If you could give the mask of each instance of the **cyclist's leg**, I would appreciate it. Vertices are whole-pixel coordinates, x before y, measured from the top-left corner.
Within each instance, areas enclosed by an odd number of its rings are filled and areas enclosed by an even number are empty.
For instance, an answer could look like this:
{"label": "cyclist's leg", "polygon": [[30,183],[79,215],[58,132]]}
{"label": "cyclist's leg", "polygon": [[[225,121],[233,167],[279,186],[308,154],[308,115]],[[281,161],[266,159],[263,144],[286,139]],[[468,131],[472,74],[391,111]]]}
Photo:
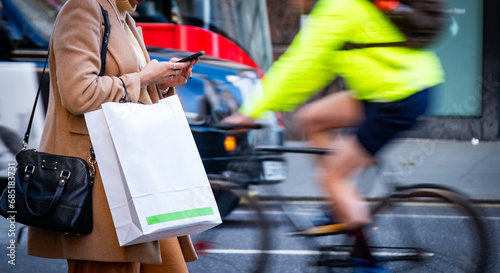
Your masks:
{"label": "cyclist's leg", "polygon": [[298,123],[306,133],[307,137],[313,141],[312,145],[319,145],[319,147],[330,147],[333,135],[328,131],[331,129],[343,128],[356,126],[362,122],[364,118],[363,107],[362,103],[351,96],[350,92],[346,91],[334,93],[323,98],[305,105],[296,113],[295,117]]}
{"label": "cyclist's leg", "polygon": [[362,199],[354,186],[349,183],[349,178],[356,170],[367,165],[373,161],[375,155],[383,146],[400,132],[409,129],[416,121],[417,117],[423,113],[427,107],[429,89],[425,89],[399,101],[385,103],[367,102],[360,102],[352,98],[346,93],[337,93],[320,100],[303,109],[298,116],[314,145],[323,145],[328,148],[327,136],[329,129],[338,128],[359,124],[355,137],[348,139],[341,148],[335,151],[335,156],[326,156],[321,159],[324,171],[324,175],[322,179],[324,186],[333,202],[340,218],[350,228],[355,228],[369,219],[365,214],[359,201]]}
{"label": "cyclist's leg", "polygon": [[[296,113],[295,118],[298,124],[305,133],[312,146],[318,148],[331,148],[335,149],[343,146],[341,139],[332,129],[336,129],[357,126],[364,118],[363,108],[360,102],[352,98],[350,92],[344,91],[331,94],[323,98],[308,104],[303,107]],[[325,158],[322,156],[318,156],[317,159],[323,165]]]}
{"label": "cyclist's leg", "polygon": [[[369,210],[357,189],[349,180],[352,174],[360,168],[370,163],[372,159],[357,142],[355,138],[349,138],[342,142],[341,148],[335,151],[335,155],[327,156],[322,156],[319,158],[322,168],[319,178],[332,201],[335,205],[334,209],[341,222],[349,228],[355,228],[370,221]],[[361,122],[364,118],[362,105],[359,101],[352,98],[349,92],[335,93],[317,101],[311,103],[301,109],[297,114],[298,121],[305,131],[308,138],[314,147],[331,147],[333,136],[330,130],[338,128],[351,127],[355,126]]]}
{"label": "cyclist's leg", "polygon": [[368,206],[365,202],[354,183],[352,183],[351,178],[358,170],[368,165],[372,162],[373,158],[367,154],[356,138],[351,137],[343,141],[342,148],[335,151],[334,155],[325,156],[323,163],[325,169],[322,170],[321,179],[323,186],[334,205],[334,209],[340,221],[349,229],[353,229],[367,224],[371,221],[370,212]]}

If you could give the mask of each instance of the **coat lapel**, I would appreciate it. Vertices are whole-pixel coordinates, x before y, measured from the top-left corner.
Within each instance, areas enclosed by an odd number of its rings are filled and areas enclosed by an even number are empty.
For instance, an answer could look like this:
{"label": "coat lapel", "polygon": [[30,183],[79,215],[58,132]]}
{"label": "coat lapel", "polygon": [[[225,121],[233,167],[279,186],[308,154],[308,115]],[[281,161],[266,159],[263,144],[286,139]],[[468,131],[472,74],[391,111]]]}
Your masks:
{"label": "coat lapel", "polygon": [[[130,28],[134,36],[139,43],[141,47],[143,53],[146,58],[147,62],[149,62],[150,58],[145,45],[143,41],[142,28],[138,27],[136,27],[135,22],[132,17],[128,13],[126,17],[126,22]],[[159,92],[159,91],[156,86],[156,85],[152,86],[148,86],[148,92],[150,96],[153,103],[154,103],[158,102],[160,97]]]}
{"label": "coat lapel", "polygon": [[123,27],[117,14],[114,9],[108,1],[101,1],[101,3],[108,12],[110,23],[111,25],[109,43],[108,47],[108,51],[115,59],[121,73],[130,73],[137,72],[139,69],[137,64],[137,60],[132,46]]}
{"label": "coat lapel", "polygon": [[[110,35],[110,42],[108,46],[108,53],[112,55],[116,61],[120,73],[129,73],[138,72],[139,68],[134,50],[123,27],[117,14],[111,5],[107,0],[98,0],[108,12],[111,26]],[[135,38],[138,40],[142,50],[145,55],[148,63],[150,59],[143,41],[141,28],[138,30],[132,17],[127,13],[126,22],[130,28]],[[153,103],[159,102],[160,94],[159,89],[155,86],[148,86],[148,92]]]}

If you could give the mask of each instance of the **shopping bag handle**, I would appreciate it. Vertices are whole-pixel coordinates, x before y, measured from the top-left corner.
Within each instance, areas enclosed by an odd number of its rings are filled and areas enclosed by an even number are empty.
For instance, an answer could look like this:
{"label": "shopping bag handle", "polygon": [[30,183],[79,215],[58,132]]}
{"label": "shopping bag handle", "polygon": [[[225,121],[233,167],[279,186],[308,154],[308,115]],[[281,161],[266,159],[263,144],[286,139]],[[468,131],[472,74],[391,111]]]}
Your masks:
{"label": "shopping bag handle", "polygon": [[125,95],[121,98],[120,98],[119,102],[122,103],[124,103],[131,102],[125,82],[124,83],[123,79],[119,78],[122,83],[123,87],[124,87]]}

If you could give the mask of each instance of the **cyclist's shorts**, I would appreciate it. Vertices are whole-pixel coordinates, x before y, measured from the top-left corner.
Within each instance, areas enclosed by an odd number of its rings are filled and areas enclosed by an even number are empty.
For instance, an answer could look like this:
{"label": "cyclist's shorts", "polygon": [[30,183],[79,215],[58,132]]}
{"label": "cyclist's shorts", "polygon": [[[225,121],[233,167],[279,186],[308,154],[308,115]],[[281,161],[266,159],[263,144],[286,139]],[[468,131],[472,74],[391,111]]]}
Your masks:
{"label": "cyclist's shorts", "polygon": [[424,113],[427,108],[429,93],[432,88],[428,88],[418,92],[402,100],[398,101],[384,103],[376,102],[363,101],[364,110],[366,118],[356,130],[356,136],[361,144],[371,155],[375,156],[378,151],[387,143],[401,132],[407,130],[415,124],[418,117]]}

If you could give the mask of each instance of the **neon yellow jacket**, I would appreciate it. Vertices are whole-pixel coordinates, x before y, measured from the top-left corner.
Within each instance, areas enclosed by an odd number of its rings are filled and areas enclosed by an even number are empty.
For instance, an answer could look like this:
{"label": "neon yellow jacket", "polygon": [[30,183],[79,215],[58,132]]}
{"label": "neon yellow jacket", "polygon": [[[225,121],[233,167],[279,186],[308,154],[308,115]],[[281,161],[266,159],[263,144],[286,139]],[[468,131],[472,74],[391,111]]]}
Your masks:
{"label": "neon yellow jacket", "polygon": [[390,42],[405,41],[403,34],[368,0],[320,0],[308,17],[307,21],[286,52],[272,66],[263,80],[261,89],[255,90],[250,97],[246,99],[240,110],[242,114],[255,118],[259,117],[265,110],[290,111],[317,91],[329,84],[338,74],[344,77],[348,86],[356,99],[375,101],[396,101],[407,97],[416,92],[443,82],[444,74],[439,60],[433,52],[400,47],[385,47],[338,51],[346,42],[359,43]]}

